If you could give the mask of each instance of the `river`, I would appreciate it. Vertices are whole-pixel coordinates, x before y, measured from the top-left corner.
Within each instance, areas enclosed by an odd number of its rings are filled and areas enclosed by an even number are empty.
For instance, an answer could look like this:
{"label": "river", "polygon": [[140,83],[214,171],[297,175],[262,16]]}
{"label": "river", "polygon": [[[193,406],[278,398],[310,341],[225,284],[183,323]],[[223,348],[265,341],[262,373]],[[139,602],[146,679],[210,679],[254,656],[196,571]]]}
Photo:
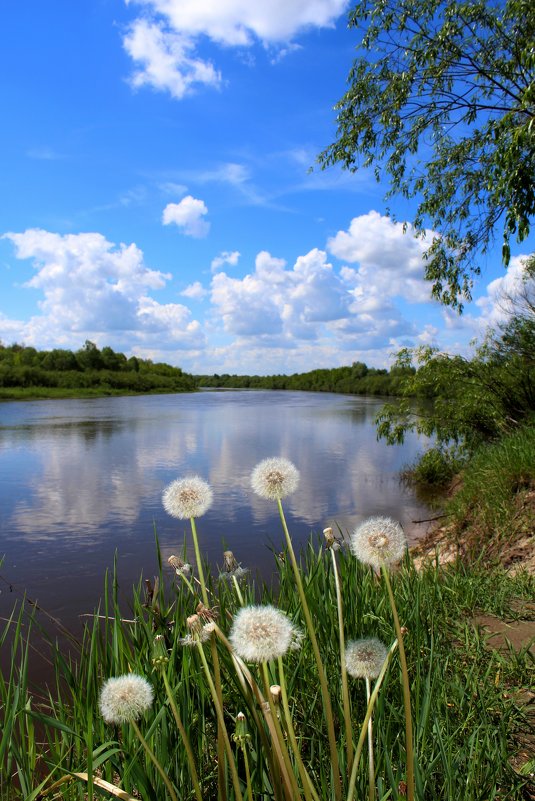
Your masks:
{"label": "river", "polygon": [[337,524],[346,532],[370,515],[389,515],[401,521],[411,541],[425,532],[425,526],[413,522],[430,514],[399,479],[399,470],[414,459],[422,445],[411,435],[402,447],[390,447],[376,440],[373,418],[383,401],[373,398],[314,392],[236,391],[206,391],[192,394],[0,403],[0,556],[4,556],[1,574],[0,614],[5,616],[23,592],[69,627],[81,613],[93,612],[102,591],[104,571],[112,566],[116,554],[122,588],[130,587],[142,574],[151,577],[156,569],[154,534],[156,529],[164,558],[180,552],[189,524],[169,518],[161,504],[161,492],[174,478],[197,473],[210,483],[214,492],[214,505],[198,523],[201,548],[216,571],[224,549],[231,549],[244,566],[268,576],[273,560],[270,547],[281,548],[283,537],[275,504],[253,495],[249,482],[251,470],[263,457],[283,455],[293,461],[302,474],[298,491],[284,502],[290,528],[297,547],[328,524]]}

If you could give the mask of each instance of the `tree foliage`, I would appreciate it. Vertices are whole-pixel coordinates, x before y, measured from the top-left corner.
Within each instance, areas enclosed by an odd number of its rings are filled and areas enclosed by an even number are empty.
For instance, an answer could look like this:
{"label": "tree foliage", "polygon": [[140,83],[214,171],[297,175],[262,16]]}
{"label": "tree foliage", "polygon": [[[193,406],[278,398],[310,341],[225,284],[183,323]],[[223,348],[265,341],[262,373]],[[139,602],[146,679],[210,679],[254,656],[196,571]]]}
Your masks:
{"label": "tree foliage", "polygon": [[413,373],[406,372],[399,401],[384,406],[377,417],[377,433],[391,444],[402,442],[407,432],[413,430],[434,438],[439,448],[446,449],[453,443],[466,453],[470,453],[483,443],[497,439],[522,425],[535,414],[535,257],[531,257],[526,266],[522,291],[514,298],[504,298],[504,303],[510,304],[510,317],[496,329],[489,331],[485,340],[472,359],[440,353],[434,348],[405,349],[398,354],[397,365],[404,368],[418,367]]}
{"label": "tree foliage", "polygon": [[348,22],[361,36],[358,55],[348,77],[349,88],[336,107],[338,111],[336,141],[318,157],[323,167],[338,163],[352,171],[373,165],[378,179],[385,176],[390,185],[386,197],[418,198],[414,226],[417,234],[423,237],[430,226],[435,233],[426,252],[426,277],[433,282],[433,296],[462,311],[462,297],[469,299],[473,276],[481,272],[477,258],[492,244],[497,227],[503,232],[503,264],[509,264],[511,238],[526,239],[535,211],[535,4],[529,0],[358,0]]}
{"label": "tree foliage", "polygon": [[404,368],[387,371],[386,369],[370,368],[362,362],[355,362],[351,365],[328,369],[317,369],[304,373],[297,373],[290,375],[276,375],[260,376],[220,374],[196,376],[201,387],[216,387],[330,392],[382,396],[397,395],[405,372]]}
{"label": "tree foliage", "polygon": [[0,395],[10,395],[12,390],[26,390],[31,396],[32,388],[51,388],[57,390],[93,390],[97,393],[136,393],[193,391],[196,387],[193,377],[182,372],[181,368],[132,357],[127,360],[125,355],[106,346],[101,350],[92,342],[86,341],[83,347],[75,352],[64,349],[41,351],[18,344],[7,346],[0,345]]}

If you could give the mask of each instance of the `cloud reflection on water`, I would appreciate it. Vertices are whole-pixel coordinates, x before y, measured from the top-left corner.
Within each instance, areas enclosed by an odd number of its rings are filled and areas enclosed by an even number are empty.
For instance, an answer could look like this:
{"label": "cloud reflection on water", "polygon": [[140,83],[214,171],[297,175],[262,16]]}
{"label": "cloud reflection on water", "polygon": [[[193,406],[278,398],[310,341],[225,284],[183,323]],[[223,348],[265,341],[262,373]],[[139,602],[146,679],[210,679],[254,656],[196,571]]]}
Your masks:
{"label": "cloud reflection on water", "polygon": [[40,560],[32,572],[37,583],[40,574],[65,579],[83,563],[83,575],[102,578],[103,564],[116,549],[135,581],[141,567],[154,559],[153,524],[157,529],[164,556],[179,552],[189,525],[166,516],[161,503],[161,491],[172,479],[187,474],[201,474],[214,488],[214,506],[199,523],[202,549],[212,561],[221,563],[222,541],[249,567],[266,561],[266,544],[281,542],[281,530],[276,505],[256,496],[249,486],[251,470],[261,459],[276,455],[288,457],[302,471],[299,490],[284,503],[297,542],[337,521],[346,530],[371,514],[390,514],[405,523],[426,514],[407,488],[399,484],[398,471],[404,463],[412,461],[418,448],[417,439],[409,439],[403,448],[390,448],[376,441],[373,419],[381,401],[346,396],[273,392],[208,392],[188,395],[3,404],[0,433],[0,553],[6,553],[8,566],[20,565],[19,581],[32,573],[28,560]]}

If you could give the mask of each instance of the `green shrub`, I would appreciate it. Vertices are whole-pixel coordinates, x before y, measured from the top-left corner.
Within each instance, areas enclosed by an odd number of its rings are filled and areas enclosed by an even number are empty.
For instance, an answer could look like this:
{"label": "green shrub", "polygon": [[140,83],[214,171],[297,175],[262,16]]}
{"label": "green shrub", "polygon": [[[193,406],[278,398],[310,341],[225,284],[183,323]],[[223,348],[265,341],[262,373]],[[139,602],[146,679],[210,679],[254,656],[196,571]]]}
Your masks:
{"label": "green shrub", "polygon": [[455,449],[447,449],[438,447],[434,447],[425,452],[406,473],[411,482],[420,485],[438,487],[446,487],[451,481],[454,476],[460,469],[463,462]]}

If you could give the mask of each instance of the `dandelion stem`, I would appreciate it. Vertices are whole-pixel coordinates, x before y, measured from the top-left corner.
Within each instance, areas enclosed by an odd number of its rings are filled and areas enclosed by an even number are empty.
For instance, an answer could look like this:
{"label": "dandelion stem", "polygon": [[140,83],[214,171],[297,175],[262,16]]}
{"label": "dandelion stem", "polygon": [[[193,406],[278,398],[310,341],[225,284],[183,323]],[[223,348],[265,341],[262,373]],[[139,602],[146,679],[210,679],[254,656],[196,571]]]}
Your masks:
{"label": "dandelion stem", "polygon": [[244,606],[244,601],[242,593],[235,575],[232,576],[232,581],[234,585],[239,602],[242,607]]}
{"label": "dandelion stem", "polygon": [[[225,747],[218,719],[217,747],[218,759],[218,792],[222,801],[226,801],[226,789],[225,760],[224,755],[225,751]],[[196,527],[195,518],[191,516],[190,520],[193,540],[203,602],[207,608],[209,605],[208,593],[205,580]],[[210,641],[212,658],[214,669],[214,676],[215,684],[219,705],[223,706],[220,669],[215,642],[212,637]]]}
{"label": "dandelion stem", "polygon": [[227,754],[230,767],[232,780],[237,801],[243,801],[243,797],[241,792],[239,779],[230,742],[224,721],[223,711],[215,685],[211,675],[202,644],[199,639],[197,644],[203,667],[212,696],[216,710],[218,721],[218,729],[221,733],[224,744]]}
{"label": "dandelion stem", "polygon": [[327,728],[333,777],[333,784],[336,801],[341,801],[342,794],[337,747],[334,729],[332,707],[327,685],[327,680],[317,641],[298,566],[280,498],[277,501],[282,524],[299,595],[317,666]]}
{"label": "dandelion stem", "polygon": [[297,782],[286,745],[270,689],[270,681],[266,662],[262,662],[261,665],[264,682],[264,689],[268,702],[274,729],[276,733],[276,736],[280,743],[284,770],[283,776],[286,780],[287,790],[291,801],[293,801],[301,798],[301,794],[298,787]]}
{"label": "dandelion stem", "polygon": [[[369,801],[374,801],[375,797],[375,779],[374,756],[373,733],[373,727],[372,716],[370,716],[368,723],[368,756],[369,778]],[[369,677],[365,677],[366,687],[366,695],[367,705],[369,704],[371,691],[370,681]]]}
{"label": "dandelion stem", "polygon": [[348,778],[351,773],[353,758],[353,740],[351,722],[351,716],[345,655],[345,644],[343,618],[343,611],[341,590],[338,567],[335,550],[331,546],[330,550],[332,559],[337,601],[339,630],[341,677],[342,693],[346,739],[347,766]]}
{"label": "dandelion stem", "polygon": [[398,645],[397,638],[390,648],[387,657],[376,681],[368,703],[366,714],[363,722],[357,746],[350,779],[347,801],[353,801],[359,763],[365,739],[368,732],[368,723],[371,718],[380,688],[393,654]]}
{"label": "dandelion stem", "polygon": [[246,777],[247,792],[246,797],[249,801],[253,801],[253,792],[251,783],[251,779],[249,763],[246,744],[245,743],[242,747]]}
{"label": "dandelion stem", "polygon": [[177,707],[175,703],[173,694],[164,668],[162,674],[168,700],[185,748],[190,769],[190,773],[194,788],[197,801],[203,801],[202,793],[200,787],[194,758],[190,742],[182,721]]}
{"label": "dandelion stem", "polygon": [[259,687],[249,669],[243,661],[233,650],[231,643],[216,623],[215,630],[217,635],[229,651],[241,685],[244,691],[244,698],[247,698],[246,687],[248,687],[263,713],[271,738],[271,746],[263,727],[255,704],[251,703],[250,708],[263,744],[264,751],[269,764],[275,789],[276,798],[279,798],[280,792],[277,788],[277,782],[280,786],[280,778],[275,770],[274,751],[279,766],[284,770],[284,764],[279,742],[276,736],[269,706],[265,700]]}
{"label": "dandelion stem", "polygon": [[136,734],[147,754],[161,776],[167,788],[172,801],[178,801],[178,798],[172,785],[166,773],[148,744],[144,738],[135,720],[131,720],[131,724]]}
{"label": "dandelion stem", "polygon": [[185,583],[189,590],[192,595],[196,594],[192,584],[187,577],[183,574],[181,574],[180,577],[184,583]]}
{"label": "dandelion stem", "polygon": [[413,737],[410,690],[409,679],[405,652],[402,633],[394,597],[389,576],[388,570],[383,563],[381,569],[386,585],[393,616],[395,629],[399,647],[399,652],[402,675],[402,682],[405,720],[406,748],[406,757],[407,763],[406,767],[407,795],[408,801],[414,801],[415,795],[414,764]]}
{"label": "dandelion stem", "polygon": [[289,705],[282,657],[279,657],[278,662],[279,674],[279,678],[287,731],[289,736],[292,749],[296,759],[299,772],[303,786],[305,797],[308,801],[314,797],[315,801],[320,801],[319,797],[312,784],[311,779],[303,763],[293,725]]}
{"label": "dandelion stem", "polygon": [[197,568],[199,576],[201,588],[202,598],[204,605],[208,607],[209,605],[208,595],[206,585],[203,566],[198,541],[195,519],[193,516],[190,520],[193,541],[194,545]]}

